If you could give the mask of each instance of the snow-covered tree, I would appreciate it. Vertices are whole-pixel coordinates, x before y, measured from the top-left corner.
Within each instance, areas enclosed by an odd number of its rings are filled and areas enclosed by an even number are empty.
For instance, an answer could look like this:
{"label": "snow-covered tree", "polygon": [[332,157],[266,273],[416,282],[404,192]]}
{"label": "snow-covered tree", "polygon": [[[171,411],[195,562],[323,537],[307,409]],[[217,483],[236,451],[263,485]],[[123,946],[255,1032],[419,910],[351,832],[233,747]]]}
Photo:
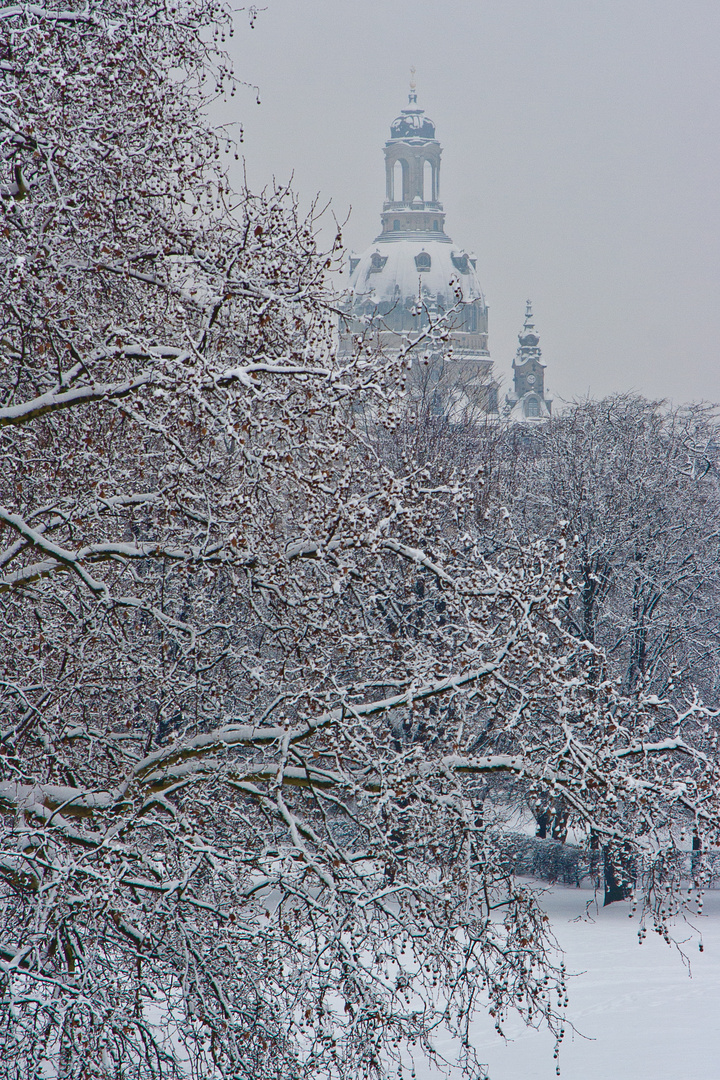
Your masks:
{"label": "snow-covered tree", "polygon": [[675,843],[669,825],[690,813],[710,839],[717,835],[717,756],[698,706],[620,694],[597,647],[568,633],[562,616],[571,594],[563,534],[522,546],[508,529],[492,558],[481,553],[476,475],[450,470],[441,478],[401,454],[389,462],[378,433],[397,428],[407,361],[362,348],[338,361],[327,262],[286,192],[233,197],[217,161],[223,147],[202,118],[202,102],[230,79],[220,48],[230,16],[211,0],[95,0],[1,9],[0,143],[6,175],[0,234],[0,580],[2,679],[0,686],[0,1048],[8,1077],[215,1078],[353,1077],[409,1069],[415,1053],[433,1054],[436,1033],[451,1031],[466,1068],[477,1069],[467,1032],[476,1007],[489,1008],[499,1027],[509,1007],[562,1033],[565,987],[537,898],[513,879],[497,804],[483,801],[484,777],[500,775],[528,791],[549,789],[607,843],[628,844],[648,865],[649,900],[660,925],[673,904],[660,900],[658,868]]}
{"label": "snow-covered tree", "polygon": [[524,537],[543,535],[559,520],[566,520],[568,530],[576,539],[569,565],[578,588],[568,609],[568,625],[575,634],[602,646],[629,690],[641,684],[663,695],[670,691],[699,686],[707,702],[717,700],[720,683],[720,637],[717,630],[720,589],[720,536],[717,525],[720,496],[718,469],[720,445],[712,410],[705,407],[672,408],[637,397],[617,396],[603,401],[578,403],[529,436],[518,429],[508,430],[499,470],[499,499],[511,508],[516,527]]}
{"label": "snow-covered tree", "polygon": [[[679,702],[698,690],[706,704],[717,707],[720,675],[720,638],[718,628],[720,534],[717,529],[720,491],[718,487],[718,430],[712,409],[700,405],[673,409],[639,397],[618,396],[599,402],[587,401],[572,405],[539,430],[509,428],[485,437],[479,456],[487,462],[494,499],[511,510],[516,529],[525,542],[546,534],[556,522],[564,520],[569,537],[568,569],[576,585],[565,611],[566,626],[578,637],[601,646],[626,691],[670,697]],[[564,839],[567,829],[566,809],[551,801],[537,805],[539,834]],[[624,892],[609,884],[609,895],[616,898]]]}

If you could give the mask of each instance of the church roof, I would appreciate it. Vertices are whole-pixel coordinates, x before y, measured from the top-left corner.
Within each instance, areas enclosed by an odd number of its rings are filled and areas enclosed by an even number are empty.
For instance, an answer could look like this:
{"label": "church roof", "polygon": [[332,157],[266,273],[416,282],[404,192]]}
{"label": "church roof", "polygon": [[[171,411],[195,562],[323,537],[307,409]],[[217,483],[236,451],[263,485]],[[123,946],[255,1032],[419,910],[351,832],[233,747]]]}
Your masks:
{"label": "church roof", "polygon": [[395,119],[391,125],[391,140],[400,139],[404,140],[417,139],[435,139],[435,124],[424,115],[424,110],[417,107],[417,96],[415,78],[415,69],[412,67],[409,98],[409,108],[401,110],[401,115]]}
{"label": "church roof", "polygon": [[408,139],[412,138],[435,139],[435,124],[424,115],[424,109],[404,109],[391,125],[391,139]]}
{"label": "church roof", "polygon": [[364,300],[378,305],[417,297],[420,293],[430,296],[447,309],[460,299],[466,302],[484,300],[473,257],[456,246],[447,237],[435,239],[409,239],[406,234],[395,242],[378,241],[353,262],[350,282],[355,304]]}

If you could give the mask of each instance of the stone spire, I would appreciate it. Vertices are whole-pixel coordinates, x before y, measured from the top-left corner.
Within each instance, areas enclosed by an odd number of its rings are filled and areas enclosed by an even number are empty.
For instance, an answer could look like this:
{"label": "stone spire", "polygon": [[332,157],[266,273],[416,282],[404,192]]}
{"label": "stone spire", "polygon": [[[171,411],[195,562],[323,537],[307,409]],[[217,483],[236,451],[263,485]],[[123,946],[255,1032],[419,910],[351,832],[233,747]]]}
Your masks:
{"label": "stone spire", "polygon": [[535,359],[540,362],[541,352],[539,345],[539,337],[536,332],[533,319],[532,304],[530,298],[526,302],[525,320],[522,331],[518,336],[519,346],[513,366],[516,371],[530,360]]}
{"label": "stone spire", "polygon": [[545,365],[541,361],[541,352],[538,335],[535,328],[531,302],[527,300],[524,324],[518,338],[519,344],[513,364],[513,391],[506,396],[506,409],[508,418],[517,422],[546,420],[551,414],[552,399],[545,395],[544,378]]}

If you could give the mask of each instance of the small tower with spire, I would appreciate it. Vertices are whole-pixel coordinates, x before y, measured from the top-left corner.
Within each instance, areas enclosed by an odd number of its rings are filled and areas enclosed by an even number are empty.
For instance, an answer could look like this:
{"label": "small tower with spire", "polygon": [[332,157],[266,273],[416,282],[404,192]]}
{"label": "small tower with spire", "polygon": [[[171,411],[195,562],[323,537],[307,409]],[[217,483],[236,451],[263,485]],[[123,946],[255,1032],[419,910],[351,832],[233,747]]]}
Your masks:
{"label": "small tower with spire", "polygon": [[526,422],[535,423],[547,420],[551,416],[552,399],[546,395],[544,380],[545,365],[541,362],[541,350],[539,346],[539,337],[535,329],[531,301],[527,300],[523,329],[518,336],[519,344],[513,364],[513,390],[506,395],[506,417],[512,422]]}

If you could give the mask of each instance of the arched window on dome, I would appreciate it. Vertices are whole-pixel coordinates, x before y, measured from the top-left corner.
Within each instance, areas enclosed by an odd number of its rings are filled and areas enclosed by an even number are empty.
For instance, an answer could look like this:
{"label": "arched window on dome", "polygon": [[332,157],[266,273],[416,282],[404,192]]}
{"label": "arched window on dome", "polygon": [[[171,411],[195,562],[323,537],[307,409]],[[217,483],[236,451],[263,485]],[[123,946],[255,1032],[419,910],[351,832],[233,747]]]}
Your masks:
{"label": "arched window on dome", "polygon": [[402,201],[406,202],[410,200],[409,184],[409,167],[407,161],[400,159],[395,162],[393,169],[393,182],[392,201],[398,202]]}
{"label": "arched window on dome", "polygon": [[370,263],[370,272],[381,272],[387,261],[387,256],[381,256],[378,252],[374,252],[371,256]]}
{"label": "arched window on dome", "polygon": [[423,168],[423,198],[425,202],[434,201],[435,197],[434,192],[434,172],[432,163],[426,158]]}
{"label": "arched window on dome", "polygon": [[415,258],[416,269],[421,272],[429,271],[431,267],[431,256],[422,250]]}
{"label": "arched window on dome", "polygon": [[538,399],[534,395],[526,398],[525,409],[525,415],[529,418],[539,418],[540,414],[540,408]]}

